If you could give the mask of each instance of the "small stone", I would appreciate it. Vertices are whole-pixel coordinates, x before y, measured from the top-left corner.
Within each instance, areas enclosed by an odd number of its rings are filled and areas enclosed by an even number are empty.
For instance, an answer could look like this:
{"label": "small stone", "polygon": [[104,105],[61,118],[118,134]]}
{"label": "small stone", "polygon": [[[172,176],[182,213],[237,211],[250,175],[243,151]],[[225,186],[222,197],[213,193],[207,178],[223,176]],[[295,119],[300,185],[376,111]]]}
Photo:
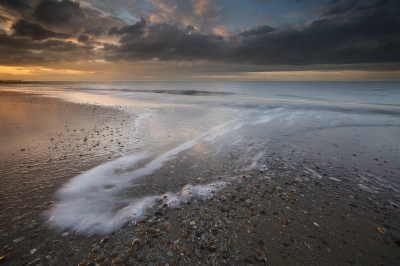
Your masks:
{"label": "small stone", "polygon": [[61,237],[65,237],[69,235],[69,234],[70,233],[66,232],[62,234]]}
{"label": "small stone", "polygon": [[222,257],[225,258],[225,259],[230,257],[230,255],[228,251],[223,251],[221,254]]}
{"label": "small stone", "polygon": [[112,260],[112,264],[113,264],[117,265],[122,263],[121,259],[120,258],[116,258]]}
{"label": "small stone", "polygon": [[217,235],[218,231],[218,229],[214,228],[212,230],[211,228],[211,232],[213,235]]}
{"label": "small stone", "polygon": [[13,244],[17,244],[24,240],[24,237],[19,237],[21,238],[16,238],[18,239],[13,240]]}
{"label": "small stone", "polygon": [[13,248],[7,245],[3,248],[4,253],[8,253],[12,251],[13,249]]}
{"label": "small stone", "polygon": [[165,228],[168,228],[170,226],[170,222],[165,222],[164,225]]}
{"label": "small stone", "polygon": [[27,264],[29,266],[34,265],[42,260],[40,259],[42,258],[36,258],[36,259],[32,261]]}
{"label": "small stone", "polygon": [[167,255],[168,257],[172,258],[173,257],[173,253],[172,252],[168,252]]}
{"label": "small stone", "polygon": [[173,248],[174,251],[179,251],[181,249],[178,245],[174,245]]}
{"label": "small stone", "polygon": [[107,235],[106,238],[105,236],[102,240],[101,238],[100,244],[102,244],[108,242],[109,238]]}
{"label": "small stone", "polygon": [[0,263],[2,263],[6,261],[7,260],[7,256],[0,256]]}
{"label": "small stone", "polygon": [[160,211],[157,211],[153,214],[156,216],[161,216],[164,214]]}
{"label": "small stone", "polygon": [[119,256],[119,252],[115,252],[117,251],[113,252],[110,254],[110,258],[113,259],[114,259]]}
{"label": "small stone", "polygon": [[287,220],[283,220],[283,225],[285,225],[285,226],[290,224],[291,223]]}

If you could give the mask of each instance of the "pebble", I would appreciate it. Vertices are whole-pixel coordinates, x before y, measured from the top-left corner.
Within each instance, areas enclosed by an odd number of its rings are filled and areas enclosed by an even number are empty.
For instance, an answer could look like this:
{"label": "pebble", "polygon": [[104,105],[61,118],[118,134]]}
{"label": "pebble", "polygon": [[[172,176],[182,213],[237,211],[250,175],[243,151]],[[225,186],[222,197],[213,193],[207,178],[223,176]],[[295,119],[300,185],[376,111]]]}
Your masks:
{"label": "pebble", "polygon": [[24,237],[19,237],[21,238],[16,238],[18,239],[13,240],[13,244],[17,244],[24,240]]}
{"label": "pebble", "polygon": [[34,265],[42,260],[40,259],[42,258],[36,258],[36,259],[32,261],[27,264],[28,266],[33,265]]}
{"label": "pebble", "polygon": [[121,259],[120,258],[116,258],[112,260],[112,264],[116,264],[117,265],[122,263]]}
{"label": "pebble", "polygon": [[167,255],[167,256],[172,258],[173,257],[173,253],[172,252],[168,252]]}
{"label": "pebble", "polygon": [[119,256],[119,252],[115,252],[117,251],[113,252],[110,254],[110,258],[113,259],[114,259]]}
{"label": "pebble", "polygon": [[7,256],[0,256],[0,263],[2,263],[6,261],[7,260]]}
{"label": "pebble", "polygon": [[102,244],[108,242],[109,238],[107,235],[106,238],[105,236],[102,240],[101,238],[100,244]]}
{"label": "pebble", "polygon": [[228,251],[223,251],[221,254],[222,257],[225,258],[225,259],[230,257],[230,255]]}

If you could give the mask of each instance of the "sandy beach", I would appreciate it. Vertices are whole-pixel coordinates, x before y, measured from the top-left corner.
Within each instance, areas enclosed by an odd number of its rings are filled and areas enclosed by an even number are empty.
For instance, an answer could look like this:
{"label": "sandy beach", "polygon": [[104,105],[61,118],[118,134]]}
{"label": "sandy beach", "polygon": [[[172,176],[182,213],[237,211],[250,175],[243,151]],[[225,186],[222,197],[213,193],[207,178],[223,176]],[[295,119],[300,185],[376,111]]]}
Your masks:
{"label": "sandy beach", "polygon": [[[400,131],[398,127],[370,128],[367,134],[352,127],[316,131],[291,138],[293,145],[259,142],[269,147],[262,159],[270,167],[248,171],[234,168],[244,151],[237,147],[227,148],[216,162],[209,154],[203,154],[203,158],[184,158],[177,152],[175,162],[165,161],[163,167],[151,173],[139,190],[126,189],[125,195],[147,196],[156,191],[161,195],[169,191],[178,192],[182,186],[215,184],[215,191],[205,198],[188,196],[178,207],[168,202],[168,196],[160,196],[140,220],[127,220],[121,228],[105,234],[88,234],[74,230],[61,230],[51,225],[47,212],[60,203],[56,193],[68,180],[101,164],[141,150],[142,145],[133,133],[135,128],[135,116],[128,112],[124,106],[117,105],[110,107],[70,102],[41,95],[0,91],[0,180],[2,184],[0,191],[0,263],[6,265],[257,265],[400,265],[400,209],[397,203],[400,191],[385,184],[385,180],[399,178],[398,147],[386,147],[374,138],[385,131],[385,137],[396,139]],[[315,145],[314,153],[305,152],[302,147]],[[189,150],[201,150],[204,146],[194,143]],[[344,135],[353,137],[351,145],[340,137]],[[319,155],[323,150],[332,155],[329,160]],[[376,176],[363,182],[361,177]]]}

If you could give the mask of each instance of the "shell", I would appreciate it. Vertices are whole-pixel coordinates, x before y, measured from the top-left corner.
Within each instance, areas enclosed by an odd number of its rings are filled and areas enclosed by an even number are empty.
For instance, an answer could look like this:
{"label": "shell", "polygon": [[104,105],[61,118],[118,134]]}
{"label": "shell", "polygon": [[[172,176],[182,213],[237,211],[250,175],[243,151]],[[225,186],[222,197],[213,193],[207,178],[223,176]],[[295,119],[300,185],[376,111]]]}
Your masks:
{"label": "shell", "polygon": [[254,253],[254,257],[257,261],[261,261],[265,259],[265,254],[260,250],[256,250]]}
{"label": "shell", "polygon": [[387,231],[384,229],[380,227],[377,227],[378,232],[382,234],[387,234]]}
{"label": "shell", "polygon": [[139,239],[137,238],[136,238],[132,241],[132,245],[135,251],[136,250],[137,250],[141,248],[142,244],[141,244]]}

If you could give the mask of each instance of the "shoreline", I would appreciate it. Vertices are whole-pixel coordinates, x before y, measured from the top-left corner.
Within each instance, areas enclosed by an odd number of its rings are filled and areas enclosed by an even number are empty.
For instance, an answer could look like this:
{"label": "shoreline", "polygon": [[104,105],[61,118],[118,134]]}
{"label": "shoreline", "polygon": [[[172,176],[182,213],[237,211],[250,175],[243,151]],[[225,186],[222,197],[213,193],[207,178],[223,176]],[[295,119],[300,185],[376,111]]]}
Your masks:
{"label": "shoreline", "polygon": [[[48,265],[173,265],[247,265],[251,264],[270,265],[329,265],[370,264],[397,265],[400,261],[399,249],[400,229],[399,207],[384,196],[384,190],[372,193],[361,188],[353,178],[362,171],[356,171],[338,161],[328,161],[318,158],[318,154],[305,154],[300,147],[276,146],[263,156],[269,167],[261,171],[238,172],[226,188],[203,200],[193,198],[176,208],[169,208],[160,204],[150,208],[144,218],[136,222],[127,222],[122,228],[107,235],[96,234],[89,236],[66,230],[58,231],[45,226],[42,214],[58,200],[53,195],[69,179],[109,160],[117,158],[122,154],[133,154],[138,147],[131,141],[135,136],[129,135],[134,127],[133,115],[116,108],[66,102],[62,100],[20,93],[4,96],[4,92],[0,92],[0,105],[9,100],[15,108],[29,110],[23,114],[44,119],[21,121],[20,128],[13,127],[14,122],[2,122],[12,130],[0,136],[2,141],[7,140],[7,134],[15,134],[24,129],[30,133],[35,125],[48,125],[48,129],[40,126],[34,136],[17,145],[26,134],[20,134],[15,142],[10,142],[10,147],[0,153],[2,189],[0,194],[1,220],[1,241],[0,262],[6,265],[20,265],[26,263]],[[188,170],[191,164],[186,162],[176,166],[175,173],[191,173],[176,175],[175,183],[196,183],[196,178],[201,178],[206,183],[212,180],[220,181],[220,173],[227,170],[221,164],[210,164],[206,161],[195,175]],[[152,174],[152,185],[146,189],[164,190],[156,186],[156,180],[174,175],[166,171],[173,164],[167,162],[162,169]],[[328,141],[321,136],[321,144]],[[55,114],[53,120],[48,117]]]}

